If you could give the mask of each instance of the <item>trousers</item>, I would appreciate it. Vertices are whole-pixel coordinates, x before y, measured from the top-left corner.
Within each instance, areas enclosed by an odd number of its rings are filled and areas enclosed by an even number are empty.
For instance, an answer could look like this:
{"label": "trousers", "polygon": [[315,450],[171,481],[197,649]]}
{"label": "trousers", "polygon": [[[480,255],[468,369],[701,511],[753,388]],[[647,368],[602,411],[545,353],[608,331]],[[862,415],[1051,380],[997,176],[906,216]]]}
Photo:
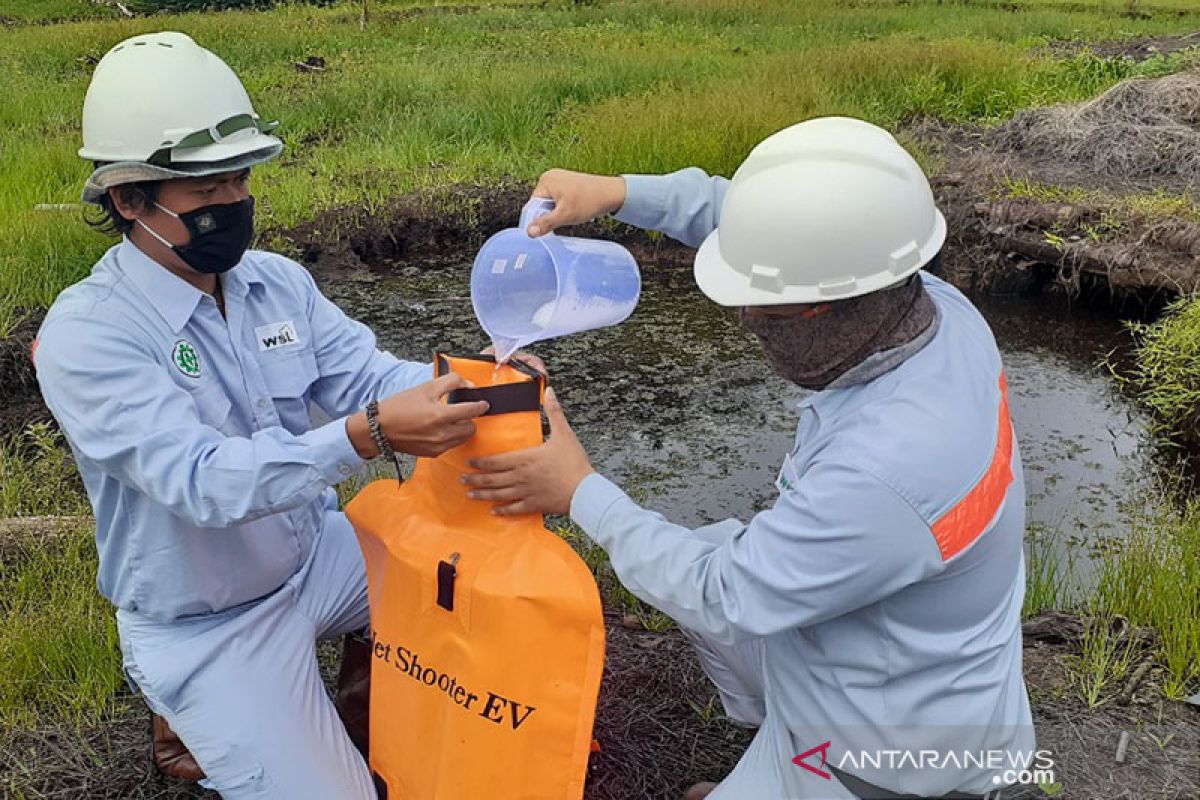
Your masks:
{"label": "trousers", "polygon": [[790,762],[792,755],[791,738],[784,723],[768,706],[764,672],[765,641],[753,640],[732,645],[715,642],[693,631],[682,629],[694,648],[704,672],[717,690],[726,714],[735,724],[758,728],[755,737],[732,771],[709,796],[711,800],[858,800],[837,781],[831,781],[802,794],[794,792],[784,773],[784,769],[797,769]]}
{"label": "trousers", "polygon": [[116,615],[125,672],[144,696],[151,709],[166,718],[208,776],[202,784],[229,800],[329,800],[375,800],[376,795],[367,765],[350,740],[323,683],[316,658],[316,641],[363,628],[368,624],[365,566],[353,529],[342,512],[328,509],[308,560],[280,589],[257,601],[219,612],[166,622],[153,621],[120,609]]}

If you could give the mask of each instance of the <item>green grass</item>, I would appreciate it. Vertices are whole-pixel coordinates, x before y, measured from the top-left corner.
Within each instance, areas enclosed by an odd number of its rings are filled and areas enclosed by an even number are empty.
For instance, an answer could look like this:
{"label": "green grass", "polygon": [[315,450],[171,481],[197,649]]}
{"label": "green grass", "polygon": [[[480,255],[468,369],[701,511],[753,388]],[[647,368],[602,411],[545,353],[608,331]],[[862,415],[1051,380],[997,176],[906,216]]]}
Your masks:
{"label": "green grass", "polygon": [[1129,638],[1115,634],[1115,618],[1106,612],[1086,618],[1080,653],[1068,660],[1073,687],[1089,708],[1095,708],[1105,704],[1113,699],[1115,689],[1119,689],[1122,683],[1127,677],[1138,655],[1136,643]]}
{"label": "green grass", "polygon": [[121,15],[115,6],[99,4],[90,0],[6,0],[0,7],[0,26],[6,20],[9,24],[32,23],[49,23],[69,20],[90,19],[114,19]]}
{"label": "green grass", "polygon": [[1028,200],[1045,204],[1079,205],[1099,210],[1096,222],[1063,223],[1054,225],[1042,234],[1046,242],[1060,249],[1066,245],[1067,237],[1080,232],[1092,242],[1130,241],[1132,237],[1141,235],[1147,227],[1170,223],[1194,224],[1200,222],[1200,203],[1193,194],[1160,190],[1120,194],[1074,186],[1061,186],[1041,183],[1027,177],[1004,177],[992,195],[998,200]]}
{"label": "green grass", "polygon": [[1136,351],[1131,374],[1115,373],[1152,412],[1159,431],[1166,436],[1191,444],[1200,444],[1200,298],[1182,297],[1171,304],[1161,318],[1152,323],[1131,323],[1129,327],[1135,339]]}
{"label": "green grass", "polygon": [[276,0],[130,0],[127,4],[131,9],[142,12],[179,12],[211,10],[246,9],[265,9],[274,5]]}
{"label": "green grass", "polygon": [[1054,546],[1054,540],[1046,536],[1036,537],[1026,531],[1026,587],[1022,610],[1022,619],[1028,619],[1046,610],[1066,608],[1072,606],[1072,576],[1071,561],[1064,564]]}
{"label": "green grass", "polygon": [[96,557],[91,521],[84,521],[58,529],[54,537],[32,532],[22,540],[18,556],[0,563],[0,663],[4,663],[0,691],[0,732],[17,727],[35,728],[46,723],[66,722],[83,725],[97,721],[122,681],[114,611],[95,589]]}
{"label": "green grass", "polygon": [[53,515],[62,521],[43,521],[34,528],[5,530],[0,545],[0,661],[4,670],[0,682],[0,733],[13,727],[35,725],[42,718],[81,724],[97,720],[122,679],[112,607],[96,592],[96,555],[90,511],[72,460],[60,437],[44,425],[33,425],[21,436],[0,442],[0,518]]}
{"label": "green grass", "polygon": [[1160,517],[1134,529],[1116,554],[1105,559],[1091,606],[1100,616],[1121,615],[1134,625],[1152,628],[1158,635],[1156,658],[1169,672],[1164,688],[1168,698],[1182,699],[1194,691],[1200,678],[1200,500],[1194,500],[1181,510],[1163,509]]}
{"label": "green grass", "polygon": [[1082,592],[1073,577],[1074,562],[1060,562],[1049,539],[1031,537],[1027,552],[1026,589],[1022,617],[1026,619],[1046,610],[1066,610],[1079,613],[1086,623],[1079,653],[1068,661],[1073,689],[1090,708],[1106,704],[1121,690],[1133,664],[1143,657],[1140,644],[1128,635],[1133,628],[1149,628],[1155,633],[1154,661],[1165,670],[1162,693],[1176,701],[1192,694],[1200,683],[1200,496],[1180,504],[1175,498],[1186,495],[1177,487],[1164,487],[1136,513],[1124,539],[1111,542],[1097,554],[1093,580]]}
{"label": "green grass", "polygon": [[76,516],[86,514],[89,509],[73,459],[62,443],[61,436],[44,423],[31,426],[22,434],[0,442],[0,518],[23,516]]}
{"label": "green grass", "polygon": [[1038,182],[1026,177],[1017,177],[1005,176],[995,192],[1000,199],[1015,199],[1030,200],[1041,203],[1084,204],[1094,202],[1100,196],[1098,192],[1078,187],[1066,187]]}
{"label": "green grass", "polygon": [[1194,196],[1159,190],[1151,193],[1139,194],[1124,198],[1124,203],[1130,212],[1148,219],[1161,219],[1165,217],[1178,217],[1193,223],[1200,223],[1200,204]]}
{"label": "green grass", "polygon": [[994,195],[999,199],[1025,199],[1041,203],[1100,206],[1108,213],[1116,213],[1146,220],[1161,220],[1171,216],[1188,222],[1200,222],[1200,202],[1191,194],[1159,190],[1115,196],[1099,190],[1073,186],[1062,186],[1042,183],[1027,177],[1007,177],[1003,178]]}
{"label": "green grass", "polygon": [[[263,116],[281,119],[288,150],[279,162],[258,171],[254,180],[265,231],[286,229],[330,207],[354,205],[372,214],[397,194],[465,183],[489,183],[508,175],[527,181],[552,164],[608,172],[669,170],[692,164],[729,173],[764,134],[808,116],[833,113],[855,114],[892,127],[919,113],[956,121],[995,123],[1028,106],[1086,98],[1129,76],[1177,68],[1175,60],[1141,65],[1082,54],[1062,61],[1038,46],[1054,38],[1104,39],[1195,30],[1200,12],[1189,0],[1164,0],[1153,8],[1180,10],[1143,19],[1124,16],[1125,3],[1029,2],[1019,14],[998,3],[847,3],[823,0],[800,4],[722,0],[649,0],[621,3],[552,2],[545,7],[486,6],[469,13],[442,13],[424,3],[373,3],[372,23],[360,31],[358,2],[339,2],[328,8],[291,3],[269,11],[168,15],[126,20],[90,3],[17,0],[10,16],[31,19],[42,4],[49,19],[83,15],[86,6],[105,19],[46,25],[9,25],[0,37],[0,65],[5,77],[0,116],[0,331],[3,335],[24,310],[44,308],[64,286],[84,276],[110,241],[84,227],[78,213],[35,211],[37,203],[72,203],[89,168],[76,158],[80,109],[94,59],[123,37],[156,29],[180,29],[221,54],[242,75]],[[292,65],[312,54],[327,59],[325,73],[300,73]]]}

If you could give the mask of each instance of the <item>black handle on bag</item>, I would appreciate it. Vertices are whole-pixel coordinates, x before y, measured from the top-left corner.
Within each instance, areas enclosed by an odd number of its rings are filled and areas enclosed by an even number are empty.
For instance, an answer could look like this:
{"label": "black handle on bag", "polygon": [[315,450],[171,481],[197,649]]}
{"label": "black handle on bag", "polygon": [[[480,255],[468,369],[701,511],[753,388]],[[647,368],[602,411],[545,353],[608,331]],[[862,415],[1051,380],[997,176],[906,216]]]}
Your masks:
{"label": "black handle on bag", "polygon": [[[541,396],[542,386],[545,376],[537,370],[522,363],[513,361],[509,364],[516,370],[534,379],[530,381],[475,388],[458,389],[449,393],[447,400],[449,404],[483,401],[489,402],[489,409],[483,416],[522,412],[537,411],[541,409]],[[450,372],[450,365],[446,356],[440,353],[436,355],[437,373],[439,377]],[[495,363],[494,357],[480,354],[468,356],[455,356],[461,359]]]}

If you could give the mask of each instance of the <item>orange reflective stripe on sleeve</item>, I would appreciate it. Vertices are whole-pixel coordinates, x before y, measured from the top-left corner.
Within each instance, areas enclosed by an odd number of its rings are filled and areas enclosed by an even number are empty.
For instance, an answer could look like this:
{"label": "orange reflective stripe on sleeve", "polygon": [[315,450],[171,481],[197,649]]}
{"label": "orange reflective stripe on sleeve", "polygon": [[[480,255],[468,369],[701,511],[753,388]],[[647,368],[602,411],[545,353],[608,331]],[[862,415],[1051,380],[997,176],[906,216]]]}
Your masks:
{"label": "orange reflective stripe on sleeve", "polygon": [[1013,433],[1008,404],[1006,379],[1002,372],[999,382],[1000,400],[997,439],[993,456],[987,471],[965,497],[934,522],[932,530],[944,561],[953,557],[970,545],[985,532],[1002,507],[1013,478],[1011,463],[1013,452]]}

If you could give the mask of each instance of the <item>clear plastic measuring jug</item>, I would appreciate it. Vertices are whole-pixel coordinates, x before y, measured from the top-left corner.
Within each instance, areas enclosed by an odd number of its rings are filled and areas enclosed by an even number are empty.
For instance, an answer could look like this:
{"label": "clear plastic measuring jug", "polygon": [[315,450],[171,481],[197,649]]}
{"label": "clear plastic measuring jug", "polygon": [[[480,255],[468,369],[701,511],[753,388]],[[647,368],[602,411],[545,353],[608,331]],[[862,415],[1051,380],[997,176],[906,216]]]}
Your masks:
{"label": "clear plastic measuring jug", "polygon": [[577,332],[613,325],[626,320],[637,305],[641,284],[637,263],[629,252],[617,243],[549,234],[534,239],[526,234],[529,223],[553,209],[553,200],[534,197],[522,209],[518,228],[504,229],[487,240],[475,258],[471,281],[472,301],[477,318],[495,345],[497,361],[503,363],[517,350],[533,342]]}

